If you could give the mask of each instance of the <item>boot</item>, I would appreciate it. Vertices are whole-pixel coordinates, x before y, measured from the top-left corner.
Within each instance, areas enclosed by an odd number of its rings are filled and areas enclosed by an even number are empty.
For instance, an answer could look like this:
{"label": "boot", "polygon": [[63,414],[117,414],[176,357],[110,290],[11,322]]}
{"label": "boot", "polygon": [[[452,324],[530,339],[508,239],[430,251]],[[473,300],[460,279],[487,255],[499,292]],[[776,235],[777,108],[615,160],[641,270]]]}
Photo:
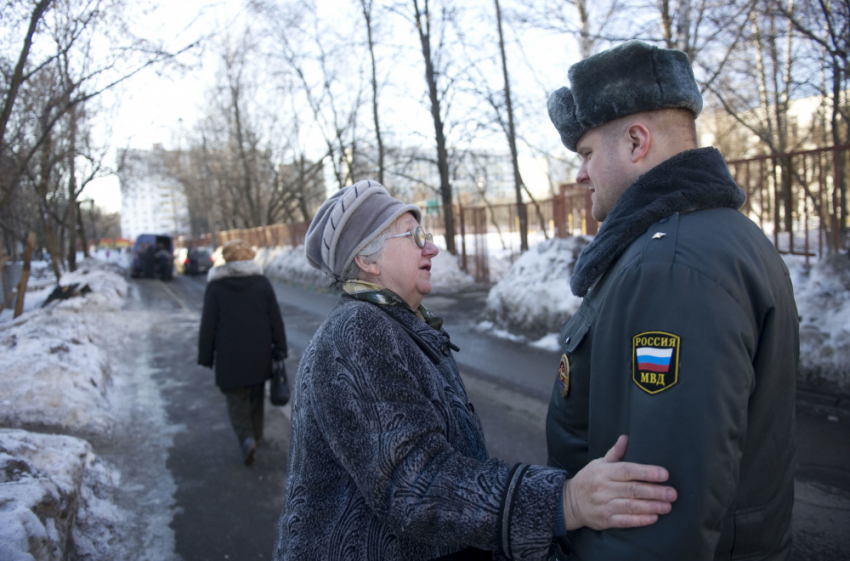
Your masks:
{"label": "boot", "polygon": [[243,442],[241,446],[243,458],[244,465],[250,465],[254,462],[254,458],[256,449],[256,443],[254,439],[249,437]]}

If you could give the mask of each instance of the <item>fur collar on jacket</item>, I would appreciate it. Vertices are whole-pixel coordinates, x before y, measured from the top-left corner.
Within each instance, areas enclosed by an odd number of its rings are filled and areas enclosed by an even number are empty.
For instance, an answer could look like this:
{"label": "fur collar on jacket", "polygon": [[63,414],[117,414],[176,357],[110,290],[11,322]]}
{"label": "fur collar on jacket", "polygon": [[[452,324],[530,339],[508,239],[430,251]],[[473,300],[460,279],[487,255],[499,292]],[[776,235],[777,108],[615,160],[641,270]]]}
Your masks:
{"label": "fur collar on jacket", "polygon": [[740,208],[745,200],[745,194],[735,183],[719,151],[710,147],[682,152],[665,161],[637,179],[623,194],[611,210],[595,238],[578,257],[570,285],[575,296],[584,297],[589,289],[609,268],[630,244],[661,218],[677,213],[685,213],[720,207]]}
{"label": "fur collar on jacket", "polygon": [[207,281],[210,282],[225,278],[236,277],[255,276],[263,274],[262,268],[259,264],[252,260],[246,260],[242,261],[235,261],[211,268],[208,273],[208,277]]}

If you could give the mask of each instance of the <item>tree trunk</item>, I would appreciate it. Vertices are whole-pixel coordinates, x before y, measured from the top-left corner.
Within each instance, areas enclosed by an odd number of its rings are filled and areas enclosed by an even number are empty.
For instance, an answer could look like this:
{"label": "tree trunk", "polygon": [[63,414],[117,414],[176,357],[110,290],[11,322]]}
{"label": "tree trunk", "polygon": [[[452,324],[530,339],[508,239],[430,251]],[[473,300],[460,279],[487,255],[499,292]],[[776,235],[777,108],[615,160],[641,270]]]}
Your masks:
{"label": "tree trunk", "polygon": [[235,123],[236,135],[238,146],[238,151],[243,173],[243,195],[248,206],[248,213],[249,219],[247,227],[255,227],[261,225],[259,215],[260,210],[254,199],[254,188],[252,178],[252,166],[245,148],[245,142],[242,124],[241,114],[239,105],[240,99],[240,95],[238,87],[231,84],[231,100]]}
{"label": "tree trunk", "polygon": [[[848,220],[847,189],[845,169],[845,160],[847,156],[847,151],[836,151],[834,153],[834,176],[833,180],[835,196],[835,215],[837,223],[834,227],[839,235],[839,240],[844,240],[848,230]],[[833,145],[837,146],[844,143],[841,134],[841,116],[840,112],[842,95],[842,72],[837,59],[833,57],[832,111],[831,120],[832,137]],[[836,253],[841,248],[835,247]]]}
{"label": "tree trunk", "polygon": [[23,262],[23,267],[21,276],[18,287],[17,301],[15,308],[14,318],[18,317],[22,314],[23,310],[25,296],[31,264],[31,260],[36,238],[35,232],[30,232],[27,238]]}
{"label": "tree trunk", "polygon": [[508,121],[507,139],[509,144],[514,178],[517,212],[519,218],[520,234],[520,252],[528,251],[528,230],[527,217],[522,196],[523,183],[520,174],[518,163],[518,157],[515,134],[515,128],[509,77],[507,66],[501,15],[499,0],[494,0],[496,10],[500,52],[504,83],[504,91]]}
{"label": "tree trunk", "polygon": [[446,245],[447,251],[453,255],[457,254],[455,242],[455,228],[453,208],[453,194],[449,179],[448,158],[441,111],[437,80],[432,58],[430,39],[430,14],[428,6],[428,0],[424,2],[425,10],[420,12],[418,0],[413,0],[416,24],[419,35],[425,66],[425,71],[431,105],[431,111],[435,132],[435,138],[437,146],[437,160],[440,179],[440,191],[442,197]]}
{"label": "tree trunk", "polygon": [[670,9],[669,0],[658,0],[658,6],[661,18],[663,39],[665,43],[665,48],[674,48],[672,28],[672,18],[670,14]]}
{"label": "tree trunk", "polygon": [[68,185],[68,207],[67,220],[65,225],[68,236],[68,270],[73,273],[76,269],[76,216],[78,208],[76,202],[77,195],[76,182],[76,172],[75,163],[76,159],[77,113],[76,107],[72,107],[69,111],[69,132],[70,148],[68,156],[68,168],[69,172]]}
{"label": "tree trunk", "polygon": [[580,35],[579,46],[581,55],[583,59],[591,56],[593,49],[594,39],[591,38],[590,31],[589,14],[587,8],[587,0],[574,0],[575,5],[578,12],[580,23]]}
{"label": "tree trunk", "polygon": [[86,237],[83,223],[82,218],[82,212],[79,206],[79,203],[77,203],[77,226],[79,231],[83,253],[86,258],[90,257],[88,246],[88,242]]}
{"label": "tree trunk", "polygon": [[378,88],[377,75],[372,28],[372,0],[361,0],[361,4],[366,25],[369,52],[370,56],[372,77],[371,76],[373,116],[378,154],[378,182],[383,185],[384,183],[384,149],[380,125],[378,107]]}
{"label": "tree trunk", "polygon": [[[7,87],[2,109],[0,112],[0,145],[5,144],[5,134],[12,110],[18,94],[19,89],[23,81],[24,70],[32,44],[34,35],[37,29],[38,24],[51,2],[51,0],[41,0],[33,9],[30,18],[28,30],[15,68]],[[11,186],[4,186],[4,188],[11,188]]]}
{"label": "tree trunk", "polygon": [[677,13],[676,42],[676,48],[686,53],[691,61],[693,61],[693,53],[690,44],[690,18],[691,4],[690,0],[679,0],[679,5]]}

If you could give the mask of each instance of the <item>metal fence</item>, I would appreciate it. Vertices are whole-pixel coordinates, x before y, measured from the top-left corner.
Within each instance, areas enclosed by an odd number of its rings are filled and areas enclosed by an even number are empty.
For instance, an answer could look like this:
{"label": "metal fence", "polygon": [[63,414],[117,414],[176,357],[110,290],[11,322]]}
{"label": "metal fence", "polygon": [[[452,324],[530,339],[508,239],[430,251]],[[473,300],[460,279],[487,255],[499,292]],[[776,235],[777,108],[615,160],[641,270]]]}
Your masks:
{"label": "metal fence", "polygon": [[[850,144],[836,147],[765,156],[727,162],[732,176],[747,195],[747,201],[741,210],[762,228],[780,252],[819,258],[842,250],[842,236],[847,226],[846,188],[850,181]],[[520,255],[519,212],[524,213],[528,227],[529,246],[552,237],[595,234],[600,226],[591,216],[592,203],[589,191],[580,185],[560,185],[558,193],[550,199],[526,203],[519,208],[513,203],[454,207],[456,231],[455,245],[458,250],[462,268],[480,282],[488,282],[490,273],[489,255],[496,250],[512,261]],[[256,246],[296,246],[303,243],[309,223],[303,222],[221,232],[217,236],[219,245],[238,238]],[[437,237],[445,235],[443,206],[428,206],[423,217],[423,226]]]}
{"label": "metal fence", "polygon": [[741,210],[758,224],[773,241],[779,252],[821,258],[827,254],[841,252],[847,225],[847,211],[846,190],[850,180],[850,145],[764,156],[749,159],[726,162],[737,184],[747,193],[747,201]]}

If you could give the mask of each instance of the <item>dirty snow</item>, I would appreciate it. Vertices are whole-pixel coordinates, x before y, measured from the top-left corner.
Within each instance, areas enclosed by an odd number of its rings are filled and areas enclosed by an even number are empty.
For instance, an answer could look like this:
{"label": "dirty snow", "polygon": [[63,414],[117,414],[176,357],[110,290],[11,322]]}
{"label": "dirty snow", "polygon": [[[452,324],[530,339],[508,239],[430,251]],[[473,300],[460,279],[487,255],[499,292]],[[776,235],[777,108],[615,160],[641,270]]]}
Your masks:
{"label": "dirty snow", "polygon": [[[76,272],[63,275],[62,286],[89,286],[91,294],[52,302],[45,307],[39,307],[53,288],[48,288],[25,295],[25,309],[29,311],[17,319],[0,324],[0,346],[3,356],[0,366],[0,426],[28,427],[78,434],[101,434],[110,432],[113,420],[108,408],[107,389],[111,382],[111,368],[108,353],[121,343],[113,335],[122,331],[119,325],[103,329],[116,321],[113,312],[121,308],[128,289],[126,281],[117,272],[99,268],[103,266],[91,261],[82,265]],[[11,311],[4,310],[4,319]]]}
{"label": "dirty snow", "polygon": [[[156,426],[161,442],[153,442],[143,450],[122,452],[120,458],[153,482],[127,481],[114,463],[95,455],[91,442],[100,442],[105,450],[121,448],[126,434],[140,429],[149,431],[165,414],[159,407],[144,400],[150,389],[136,389],[146,381],[133,379],[134,365],[128,365],[123,351],[133,343],[133,324],[121,311],[129,290],[120,265],[85,259],[76,272],[62,275],[61,286],[87,286],[91,292],[40,306],[53,290],[55,281],[46,267],[33,267],[34,290],[26,292],[24,314],[15,320],[7,309],[0,316],[0,540],[0,560],[81,559],[105,560],[123,558],[168,559],[173,548],[167,497],[173,495],[174,485],[164,464],[170,439],[167,427]],[[151,500],[147,486],[155,493],[155,511],[165,512],[167,520],[157,520],[156,512],[139,514]],[[138,546],[152,538],[153,543],[141,554]],[[141,402],[146,410],[140,414],[137,409]]]}
{"label": "dirty snow", "polygon": [[803,257],[786,255],[785,259],[791,273],[800,322],[801,357],[800,382],[811,389],[824,392],[840,391],[846,394],[850,388],[850,257],[846,255],[835,255],[821,261],[811,261],[808,267]]}
{"label": "dirty snow", "polygon": [[583,248],[589,243],[589,239],[580,236],[563,239],[557,238],[542,242],[532,247],[517,260],[500,281],[493,286],[488,294],[485,312],[486,319],[502,329],[530,333],[540,337],[548,333],[559,331],[565,319],[571,316],[579,307],[581,299],[573,296],[569,288],[569,276],[576,258]]}
{"label": "dirty snow", "polygon": [[[581,300],[573,296],[569,288],[569,279],[576,258],[590,238],[574,237],[544,241],[533,247],[516,261],[505,276],[492,287],[488,295],[485,319],[478,327],[500,336],[514,340],[525,340],[538,347],[555,351],[559,349],[557,334],[562,324],[577,310]],[[807,266],[804,256],[782,255],[791,275],[799,314],[801,318],[800,332],[801,342],[800,387],[828,393],[833,392],[850,393],[850,259],[845,253],[822,260],[810,260]]]}
{"label": "dirty snow", "polygon": [[[298,285],[326,289],[330,287],[331,281],[330,277],[311,266],[306,258],[303,245],[295,248],[288,247],[280,248],[258,248],[255,260],[263,267],[264,273],[271,278],[283,280]],[[442,249],[432,260],[432,293],[437,294],[441,292],[452,292],[475,286],[475,281],[470,275],[462,271],[458,263],[458,257],[454,256]]]}

